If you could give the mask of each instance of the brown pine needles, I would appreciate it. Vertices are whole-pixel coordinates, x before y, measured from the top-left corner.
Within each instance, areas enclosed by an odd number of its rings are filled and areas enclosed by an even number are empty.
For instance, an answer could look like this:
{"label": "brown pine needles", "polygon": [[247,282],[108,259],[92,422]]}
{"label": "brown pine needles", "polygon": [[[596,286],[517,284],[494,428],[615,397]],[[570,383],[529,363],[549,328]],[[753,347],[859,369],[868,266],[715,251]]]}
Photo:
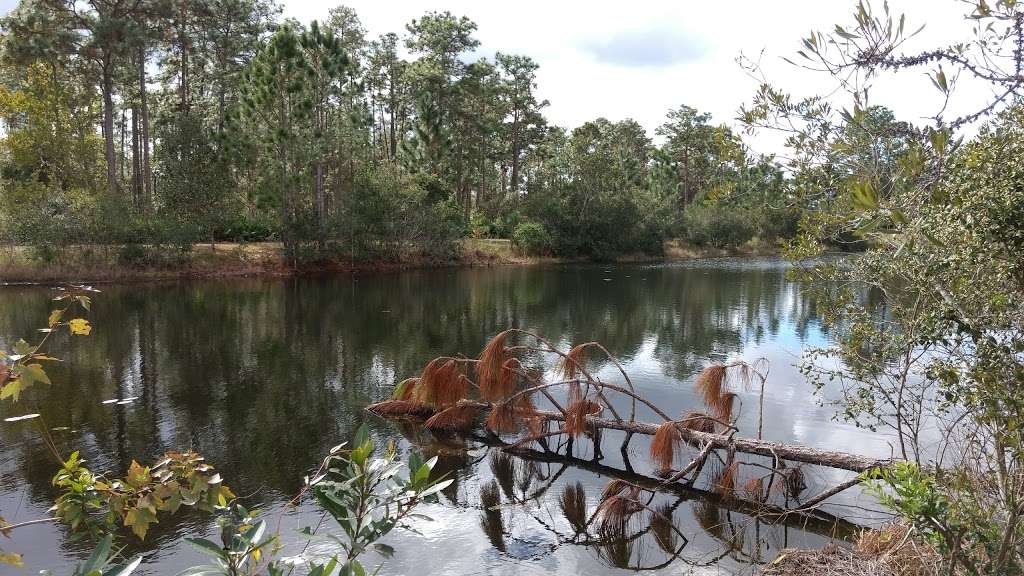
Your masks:
{"label": "brown pine needles", "polygon": [[443,409],[454,405],[468,396],[470,381],[462,372],[460,364],[456,359],[446,358],[438,358],[430,362],[425,368],[415,388],[416,392],[416,400],[433,406],[439,409]]}
{"label": "brown pine needles", "polygon": [[392,417],[408,417],[425,418],[434,414],[434,409],[430,406],[424,403],[412,400],[387,400],[367,406],[367,410],[381,416]]}
{"label": "brown pine needles", "polygon": [[567,434],[577,437],[587,432],[588,428],[587,417],[598,413],[602,410],[598,403],[588,399],[580,399],[566,406],[565,413],[565,420],[563,429]]}
{"label": "brown pine needles", "polygon": [[558,370],[565,380],[572,380],[576,379],[581,370],[586,350],[590,344],[586,343],[575,346],[561,359]]}
{"label": "brown pine needles", "polygon": [[715,433],[715,420],[706,414],[692,410],[685,415],[679,424],[682,428],[690,430],[708,433]]}
{"label": "brown pine needles", "polygon": [[763,478],[752,478],[743,484],[743,493],[749,498],[756,501],[761,501],[765,498],[764,491],[764,482]]}
{"label": "brown pine needles", "polygon": [[424,427],[430,430],[448,432],[464,431],[472,429],[475,423],[480,410],[480,406],[470,403],[460,403],[435,414],[424,422]]}
{"label": "brown pine needles", "polygon": [[597,509],[596,514],[599,524],[599,529],[603,532],[612,532],[626,525],[634,515],[643,510],[644,506],[638,501],[641,492],[641,488],[628,482],[620,480],[614,480],[607,485],[602,494],[602,500]]}
{"label": "brown pine needles", "polygon": [[536,410],[528,394],[523,394],[512,399],[494,404],[485,422],[485,427],[495,433],[509,433],[518,432],[526,423],[536,419]]}
{"label": "brown pine needles", "polygon": [[[733,406],[736,395],[727,390],[727,382],[728,366],[721,364],[713,364],[705,369],[697,378],[694,385],[695,389],[709,410],[711,416],[720,421],[727,423],[731,422]],[[749,378],[747,372],[743,372],[741,379]]]}
{"label": "brown pine needles", "polygon": [[665,422],[659,426],[650,445],[650,456],[660,470],[667,470],[672,468],[675,454],[679,447],[682,437],[677,427],[679,423],[673,422]]}
{"label": "brown pine needles", "polygon": [[727,500],[733,498],[735,494],[735,477],[738,471],[738,462],[733,461],[724,468],[720,476],[714,484],[714,488],[720,497]]}
{"label": "brown pine needles", "polygon": [[484,348],[478,358],[476,370],[481,397],[486,400],[491,401],[497,400],[508,396],[504,391],[501,379],[505,364],[509,359],[507,349],[505,345],[509,331],[504,331],[497,334]]}

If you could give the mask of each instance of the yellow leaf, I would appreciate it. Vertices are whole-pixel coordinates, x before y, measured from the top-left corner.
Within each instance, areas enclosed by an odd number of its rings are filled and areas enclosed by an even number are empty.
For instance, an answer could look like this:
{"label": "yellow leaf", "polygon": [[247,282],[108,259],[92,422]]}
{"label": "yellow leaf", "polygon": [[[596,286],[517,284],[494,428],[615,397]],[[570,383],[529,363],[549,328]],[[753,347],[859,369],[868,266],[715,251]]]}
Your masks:
{"label": "yellow leaf", "polygon": [[86,336],[90,334],[91,330],[88,320],[77,318],[69,321],[69,325],[72,335],[81,335]]}
{"label": "yellow leaf", "polygon": [[52,328],[59,322],[63,314],[63,309],[56,309],[50,312],[48,322],[48,326]]}
{"label": "yellow leaf", "polygon": [[23,389],[23,385],[21,379],[14,379],[9,382],[0,389],[0,400],[10,398],[17,402],[20,394]]}
{"label": "yellow leaf", "polygon": [[5,564],[12,565],[16,567],[23,567],[22,559],[20,554],[12,553],[7,553],[0,551],[0,564]]}
{"label": "yellow leaf", "polygon": [[157,523],[156,515],[152,513],[149,509],[143,507],[130,509],[126,515],[124,521],[124,525],[131,528],[133,532],[141,539],[145,538],[149,525],[153,523]]}
{"label": "yellow leaf", "polygon": [[127,483],[134,488],[139,488],[149,483],[151,479],[151,476],[148,468],[142,466],[134,460],[132,460],[126,479]]}

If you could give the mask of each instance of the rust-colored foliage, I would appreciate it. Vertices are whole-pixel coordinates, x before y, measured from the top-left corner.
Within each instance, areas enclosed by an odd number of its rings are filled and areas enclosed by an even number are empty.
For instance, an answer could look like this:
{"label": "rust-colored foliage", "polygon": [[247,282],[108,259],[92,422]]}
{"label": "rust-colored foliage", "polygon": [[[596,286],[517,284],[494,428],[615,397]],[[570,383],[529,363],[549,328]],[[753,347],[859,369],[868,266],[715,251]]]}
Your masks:
{"label": "rust-colored foliage", "polygon": [[726,378],[727,368],[721,364],[714,364],[704,369],[695,381],[694,386],[695,390],[700,394],[704,403],[709,407],[714,405],[722,393]]}
{"label": "rust-colored foliage", "polygon": [[504,391],[500,381],[505,362],[509,359],[505,344],[508,336],[508,331],[503,331],[492,338],[479,355],[476,370],[481,395],[485,400],[492,401],[506,397],[510,395]]}
{"label": "rust-colored foliage", "polygon": [[715,491],[724,499],[731,499],[735,493],[735,479],[738,469],[738,463],[734,461],[730,463],[723,469],[714,486]]}
{"label": "rust-colored foliage", "polygon": [[630,483],[624,480],[618,479],[613,479],[606,485],[601,494],[601,500],[603,501],[611,497],[622,493],[631,487]]}
{"label": "rust-colored foliage", "polygon": [[583,392],[581,384],[578,380],[573,380],[568,385],[567,399],[569,403],[574,403],[583,399]]}
{"label": "rust-colored foliage", "polygon": [[480,409],[478,406],[471,403],[460,403],[435,414],[424,423],[425,428],[435,431],[463,431],[471,429],[474,425]]}
{"label": "rust-colored foliage", "polygon": [[424,403],[412,400],[387,400],[367,406],[367,410],[381,416],[427,418],[434,414],[435,410],[430,406]]}
{"label": "rust-colored foliage", "polygon": [[577,437],[585,433],[588,429],[587,416],[596,414],[600,412],[601,407],[598,403],[588,399],[581,399],[568,405],[565,410],[565,416],[564,429],[567,434]]}
{"label": "rust-colored foliage", "polygon": [[725,393],[718,397],[718,400],[716,404],[710,406],[711,415],[718,420],[722,422],[731,422],[732,418],[733,407],[735,402],[736,394],[732,393]]}
{"label": "rust-colored foliage", "polygon": [[[720,364],[715,364],[706,368],[698,377],[694,385],[695,389],[701,397],[704,403],[708,407],[710,415],[723,422],[731,422],[733,406],[736,395],[726,390],[727,379],[727,366]],[[745,372],[741,379],[750,377]]]}
{"label": "rust-colored foliage", "polygon": [[602,494],[602,500],[598,507],[596,515],[599,521],[599,526],[602,531],[608,531],[623,526],[637,513],[645,508],[638,501],[641,490],[638,486],[619,480],[613,480],[605,489]]}
{"label": "rust-colored foliage", "polygon": [[561,360],[558,369],[562,376],[566,380],[575,380],[580,373],[580,368],[584,360],[584,357],[588,344],[581,344],[572,348]]}
{"label": "rust-colored foliage", "polygon": [[753,478],[744,483],[743,487],[743,491],[746,496],[754,500],[761,501],[764,497],[764,483],[763,478]]}
{"label": "rust-colored foliage", "polygon": [[658,427],[650,446],[650,456],[659,469],[666,470],[671,469],[675,454],[682,438],[675,422],[666,422]]}
{"label": "rust-colored foliage", "polygon": [[700,412],[692,411],[687,413],[679,424],[682,428],[690,430],[708,433],[715,433],[715,421],[706,414]]}
{"label": "rust-colored foliage", "polygon": [[520,375],[519,372],[522,368],[521,364],[517,358],[509,358],[501,365],[501,369],[495,386],[492,391],[494,399],[507,398],[516,392]]}
{"label": "rust-colored foliage", "polygon": [[416,387],[415,399],[440,409],[455,405],[459,401],[467,397],[469,390],[469,381],[461,371],[460,363],[456,360],[439,358],[431,361],[425,368]]}
{"label": "rust-colored foliage", "polygon": [[539,416],[533,415],[535,416],[524,415],[523,421],[530,435],[535,438],[541,438],[546,436],[550,429],[550,421]]}
{"label": "rust-colored foliage", "polygon": [[528,394],[523,394],[512,399],[497,403],[492,408],[490,413],[485,421],[485,428],[497,433],[510,433],[519,431],[524,423],[537,418],[535,408]]}
{"label": "rust-colored foliage", "polygon": [[513,402],[506,401],[495,404],[485,420],[485,427],[489,430],[496,433],[509,433],[516,432],[518,428],[515,417],[515,407]]}

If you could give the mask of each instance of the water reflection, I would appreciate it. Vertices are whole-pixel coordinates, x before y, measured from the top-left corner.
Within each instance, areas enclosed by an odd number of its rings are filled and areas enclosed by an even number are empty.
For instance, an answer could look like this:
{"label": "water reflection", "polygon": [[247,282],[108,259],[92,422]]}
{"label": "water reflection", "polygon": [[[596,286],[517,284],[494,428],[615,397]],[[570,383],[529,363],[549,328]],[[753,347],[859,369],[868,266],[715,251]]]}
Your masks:
{"label": "water reflection", "polygon": [[[0,417],[30,411],[43,413],[60,450],[81,449],[94,468],[122,474],[133,459],[148,461],[168,449],[192,448],[207,456],[238,494],[247,494],[250,503],[274,512],[300,488],[303,474],[365,421],[377,437],[399,439],[404,449],[440,456],[438,470],[455,479],[431,513],[441,525],[417,526],[426,536],[406,534],[394,538],[399,554],[387,564],[386,572],[487,573],[632,569],[657,566],[684,544],[693,564],[741,566],[770,554],[745,526],[743,542],[728,544],[731,524],[689,496],[651,501],[672,523],[654,522],[641,536],[597,537],[581,523],[580,504],[591,513],[608,469],[581,467],[581,462],[649,474],[644,443],[634,442],[625,456],[607,448],[600,464],[581,446],[579,462],[557,463],[514,458],[467,439],[437,437],[367,416],[361,408],[387,394],[395,379],[418,372],[429,358],[444,354],[475,355],[492,335],[512,325],[540,333],[559,343],[598,340],[621,359],[639,389],[670,414],[698,406],[687,382],[711,359],[766,356],[773,362],[767,409],[778,415],[765,425],[767,438],[863,452],[886,450],[884,442],[828,422],[830,412],[806,401],[810,393],[791,364],[802,343],[827,343],[813,314],[814,307],[786,277],[778,261],[722,261],[674,266],[580,266],[427,271],[375,276],[189,282],[108,287],[94,300],[91,337],[55,340],[53,352],[67,360],[51,369],[53,385],[19,406],[0,405]],[[54,497],[50,481],[55,466],[31,422],[0,425],[0,508],[9,522],[42,516]],[[30,337],[45,318],[51,293],[43,288],[8,288],[0,290],[0,334],[4,338]],[[15,534],[9,547],[21,550],[32,568],[65,568],[81,555],[84,544],[69,542],[59,527],[45,526]],[[209,518],[190,516],[156,524],[146,545],[167,545],[162,555],[148,559],[149,573],[173,573],[193,557],[179,541],[183,531],[210,531]],[[435,537],[451,553],[423,556]],[[717,559],[723,547],[747,551]],[[787,532],[792,529],[759,526],[764,533]],[[133,398],[132,402],[104,404],[103,400]]]}

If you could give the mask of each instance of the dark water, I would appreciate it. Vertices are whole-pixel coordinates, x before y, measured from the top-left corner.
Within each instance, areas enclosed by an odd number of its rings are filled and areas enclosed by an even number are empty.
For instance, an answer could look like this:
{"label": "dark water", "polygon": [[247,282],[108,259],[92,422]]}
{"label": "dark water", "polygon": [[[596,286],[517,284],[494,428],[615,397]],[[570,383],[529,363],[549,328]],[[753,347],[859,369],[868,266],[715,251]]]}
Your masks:
{"label": "dark water", "polygon": [[[710,361],[767,357],[771,369],[765,396],[765,438],[866,454],[889,455],[885,439],[831,420],[833,409],[819,406],[794,366],[803,347],[829,344],[799,286],[785,280],[784,265],[774,260],[709,260],[684,265],[443,270],[353,277],[211,281],[105,287],[94,299],[91,337],[55,340],[51,352],[67,361],[51,369],[52,387],[35,389],[20,405],[0,405],[0,417],[40,411],[62,452],[80,448],[94,469],[122,474],[133,458],[148,463],[168,449],[196,449],[217,467],[227,484],[275,524],[282,508],[327,451],[366,421],[377,438],[396,438],[402,449],[440,456],[440,467],[456,480],[437,503],[422,510],[435,521],[414,521],[419,534],[396,531],[387,540],[398,553],[384,565],[383,574],[614,574],[648,568],[660,573],[740,573],[774,557],[783,546],[821,546],[836,529],[825,523],[769,525],[686,492],[656,494],[650,506],[667,507],[681,536],[661,540],[643,523],[619,539],[575,533],[558,502],[566,486],[582,484],[590,513],[604,484],[618,474],[653,474],[644,438],[634,438],[625,457],[618,449],[622,437],[606,433],[602,458],[595,463],[590,442],[578,442],[575,461],[541,461],[510,457],[472,440],[439,439],[367,415],[361,408],[388,395],[395,380],[416,374],[434,355],[475,355],[492,335],[510,326],[530,329],[561,345],[597,340],[619,357],[639,391],[671,415],[700,407],[690,387],[695,374]],[[43,517],[55,497],[50,482],[56,464],[39,440],[37,421],[0,424],[0,512],[10,523]],[[142,547],[148,574],[172,574],[202,559],[181,538],[213,530],[209,516],[187,515],[161,519]],[[65,574],[90,545],[69,540],[63,527],[45,524],[16,530],[0,547],[23,552],[28,570],[50,569]],[[0,339],[30,338],[45,321],[52,292],[46,288],[0,288]],[[282,533],[291,553],[302,547],[292,530],[321,521],[314,508],[304,506],[283,516]],[[867,498],[851,492],[828,509],[846,518],[862,522]],[[749,435],[756,429],[757,394],[741,393],[740,429]],[[845,473],[807,467],[808,496]],[[498,481],[503,510],[485,514],[479,487]],[[128,404],[103,404],[104,399],[137,397]],[[612,382],[612,367],[594,367]]]}

